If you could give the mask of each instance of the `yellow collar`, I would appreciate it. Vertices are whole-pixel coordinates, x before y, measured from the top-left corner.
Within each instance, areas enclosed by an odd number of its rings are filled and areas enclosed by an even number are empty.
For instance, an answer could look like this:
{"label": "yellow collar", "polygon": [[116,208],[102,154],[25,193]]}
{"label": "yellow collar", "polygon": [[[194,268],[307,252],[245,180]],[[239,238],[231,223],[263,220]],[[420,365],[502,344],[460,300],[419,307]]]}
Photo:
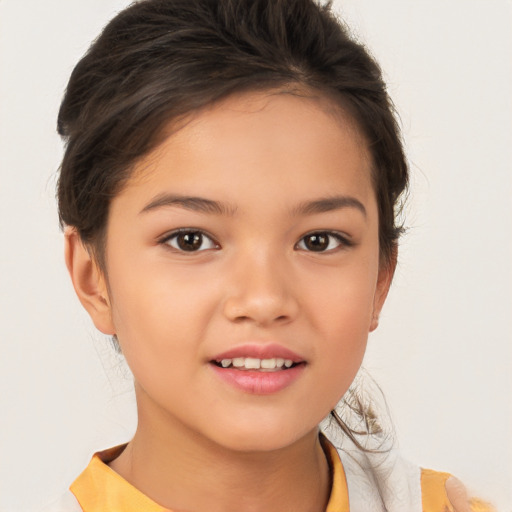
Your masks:
{"label": "yellow collar", "polygon": [[[73,483],[70,489],[77,499],[84,512],[98,512],[120,510],[124,512],[173,512],[155,503],[109,467],[108,463],[118,457],[127,445],[125,444],[96,453],[87,467]],[[345,473],[339,456],[335,448],[326,438],[321,436],[322,444],[332,472],[332,484],[331,493],[326,512],[349,512],[348,494]]]}
{"label": "yellow collar", "polygon": [[326,508],[326,512],[349,512],[349,502],[348,489],[345,472],[339,455],[335,447],[329,442],[322,434],[320,437],[322,444],[325,453],[331,470],[332,482],[330,497]]}

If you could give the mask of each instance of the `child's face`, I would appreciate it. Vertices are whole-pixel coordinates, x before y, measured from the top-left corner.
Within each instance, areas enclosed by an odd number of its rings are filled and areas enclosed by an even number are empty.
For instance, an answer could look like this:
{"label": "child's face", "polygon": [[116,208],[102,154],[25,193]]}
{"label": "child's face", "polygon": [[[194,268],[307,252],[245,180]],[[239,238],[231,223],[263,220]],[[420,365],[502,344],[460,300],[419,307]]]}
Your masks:
{"label": "child's face", "polygon": [[[126,188],[112,201],[107,231],[106,262],[109,290],[107,305],[91,313],[101,330],[117,333],[124,354],[135,376],[139,414],[160,424],[193,432],[222,445],[239,450],[267,450],[285,446],[312,432],[344,394],[360,366],[370,329],[374,328],[393,270],[379,268],[378,215],[365,142],[349,119],[326,100],[302,98],[288,94],[251,93],[230,98],[195,117],[139,163]],[[297,366],[269,371],[223,368],[223,364],[278,365],[290,358]]]}

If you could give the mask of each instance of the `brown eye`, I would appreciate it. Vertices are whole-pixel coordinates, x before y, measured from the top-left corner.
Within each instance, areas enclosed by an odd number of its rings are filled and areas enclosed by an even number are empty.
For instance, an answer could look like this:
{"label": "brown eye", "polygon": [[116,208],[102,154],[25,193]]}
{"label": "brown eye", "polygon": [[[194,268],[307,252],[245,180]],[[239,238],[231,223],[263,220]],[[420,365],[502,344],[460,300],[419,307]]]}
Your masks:
{"label": "brown eye", "polygon": [[327,235],[323,234],[313,234],[308,236],[304,238],[304,244],[308,250],[313,251],[325,251],[329,244],[329,239]]}
{"label": "brown eye", "polygon": [[181,231],[174,234],[164,241],[164,242],[176,250],[187,252],[197,252],[218,247],[213,240],[205,234],[200,231],[192,231]]}
{"label": "brown eye", "polygon": [[326,232],[316,232],[307,235],[302,238],[297,245],[298,248],[304,250],[314,252],[324,252],[333,250],[345,245],[350,245],[342,236],[336,233]]}

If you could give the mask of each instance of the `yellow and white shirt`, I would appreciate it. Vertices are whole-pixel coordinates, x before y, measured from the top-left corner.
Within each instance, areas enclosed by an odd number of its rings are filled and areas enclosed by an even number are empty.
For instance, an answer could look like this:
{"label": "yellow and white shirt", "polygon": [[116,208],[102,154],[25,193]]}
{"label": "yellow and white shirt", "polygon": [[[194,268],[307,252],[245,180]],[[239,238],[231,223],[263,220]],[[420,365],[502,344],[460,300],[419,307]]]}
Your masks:
{"label": "yellow and white shirt", "polygon": [[[330,441],[322,436],[322,443],[331,468],[332,476],[332,488],[326,512],[454,512],[446,493],[445,484],[450,474],[419,468],[409,464],[398,457],[387,456],[385,463],[373,460],[362,452],[337,450]],[[87,467],[73,483],[68,492],[59,502],[48,508],[46,512],[173,512],[156,503],[134,487],[109,467],[108,463],[117,457],[127,445],[121,445],[95,454]],[[487,505],[477,500],[472,500],[471,507],[472,512],[491,512]],[[371,467],[376,461],[378,469]]]}

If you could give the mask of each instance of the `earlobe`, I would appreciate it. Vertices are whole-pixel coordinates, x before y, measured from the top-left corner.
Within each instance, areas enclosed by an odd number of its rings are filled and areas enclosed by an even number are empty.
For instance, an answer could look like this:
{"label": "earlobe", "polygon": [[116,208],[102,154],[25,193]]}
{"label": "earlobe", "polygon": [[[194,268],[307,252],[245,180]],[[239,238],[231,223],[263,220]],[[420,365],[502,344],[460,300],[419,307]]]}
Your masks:
{"label": "earlobe", "polygon": [[83,243],[76,229],[72,227],[67,227],[65,231],[65,261],[76,293],[82,305],[86,309],[97,328],[105,334],[115,334],[115,329],[112,322],[111,309],[105,277],[94,258],[91,252]]}
{"label": "earlobe", "polygon": [[373,307],[372,317],[369,330],[371,332],[377,328],[379,323],[379,316],[389,291],[396,267],[397,263],[397,251],[394,250],[389,260],[381,263],[379,271]]}

